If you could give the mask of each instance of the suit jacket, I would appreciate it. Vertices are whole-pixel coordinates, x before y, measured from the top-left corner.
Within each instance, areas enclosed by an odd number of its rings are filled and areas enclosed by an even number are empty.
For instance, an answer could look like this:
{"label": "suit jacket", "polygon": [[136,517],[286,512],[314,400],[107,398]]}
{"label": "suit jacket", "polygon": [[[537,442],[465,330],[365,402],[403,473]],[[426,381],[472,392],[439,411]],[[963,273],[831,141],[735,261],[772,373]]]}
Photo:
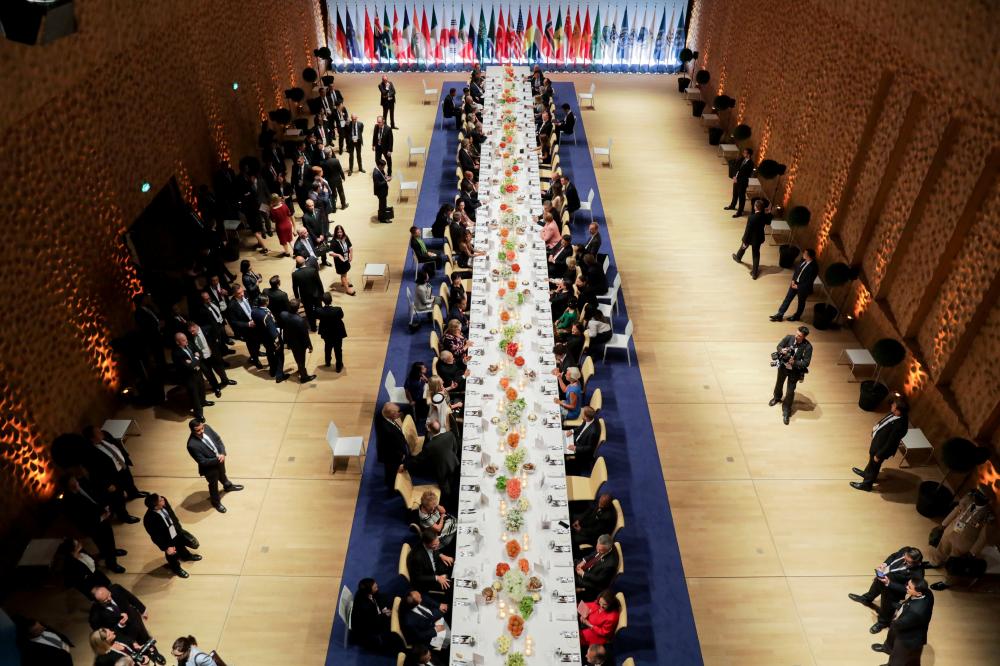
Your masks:
{"label": "suit jacket", "polygon": [[[73,666],[73,660],[70,652],[45,642],[41,642],[25,639],[19,646],[21,654],[20,666]],[[72,647],[73,643],[63,634],[47,626],[43,625],[47,631],[55,634],[67,644]]]}
{"label": "suit jacket", "polygon": [[422,241],[414,237],[411,237],[409,243],[410,248],[412,249],[416,258],[419,263],[424,263],[433,262],[434,260],[428,253],[426,246]]}
{"label": "suit jacket", "polygon": [[395,99],[396,91],[393,82],[379,82],[378,87],[380,94],[380,102],[382,106],[393,106],[395,103]]}
{"label": "suit jacket", "polygon": [[575,447],[575,454],[576,460],[579,466],[586,465],[589,470],[594,462],[594,453],[600,438],[600,425],[596,418],[589,423],[585,422],[575,428],[573,436]]}
{"label": "suit jacket", "polygon": [[748,217],[742,239],[742,242],[748,245],[759,245],[764,243],[765,239],[765,227],[771,224],[772,216],[770,213],[762,212],[752,212]]}
{"label": "suit jacket", "polygon": [[[440,592],[441,588],[435,577],[439,575],[446,575],[450,577],[450,570],[440,558],[440,551],[434,551],[430,557],[427,550],[419,543],[413,548],[406,559],[412,587],[423,593],[431,590]],[[433,556],[434,564],[433,568],[431,562]]]}
{"label": "suit jacket", "polygon": [[452,481],[459,466],[459,461],[457,456],[458,446],[454,433],[444,430],[425,442],[419,454],[413,459],[417,467],[425,470],[435,478],[442,492],[446,497],[451,495],[452,487]]}
{"label": "suit jacket", "polygon": [[894,634],[894,645],[898,644],[906,648],[915,649],[927,643],[927,636],[929,624],[933,613],[934,598],[932,592],[928,591],[920,598],[911,598],[902,602],[902,612],[893,621],[890,626],[890,632]]}
{"label": "suit jacket", "polygon": [[290,307],[288,294],[279,288],[267,288],[263,293],[269,298],[268,308],[276,318],[280,313],[288,311]]}
{"label": "suit jacket", "polygon": [[293,292],[296,298],[300,298],[304,301],[318,301],[323,297],[324,289],[318,270],[314,267],[306,265],[296,268],[292,273],[292,282]]}
{"label": "suit jacket", "polygon": [[810,260],[807,265],[805,260],[798,265],[793,274],[793,280],[798,286],[797,292],[805,297],[813,293],[813,289],[814,283],[818,275],[819,268],[818,263],[814,260]]}
{"label": "suit jacket", "polygon": [[258,340],[268,348],[279,343],[280,343],[280,333],[273,315],[268,308],[256,307],[252,311],[252,317],[255,324],[254,330]]}
{"label": "suit jacket", "polygon": [[443,103],[443,117],[448,118],[455,117],[456,114],[455,97],[448,95],[445,99]]}
{"label": "suit jacket", "polygon": [[[213,302],[210,304],[200,303],[195,306],[193,314],[193,319],[206,333],[206,337],[212,345],[215,338],[221,338],[222,330],[224,327],[226,313]],[[215,316],[216,311],[222,321],[218,321]]]}
{"label": "suit jacket", "polygon": [[[317,253],[317,245],[311,237],[308,244],[301,238],[297,238],[293,245],[293,256],[300,256],[304,257],[308,260],[319,254]],[[311,248],[313,254],[308,253]],[[293,288],[294,286],[294,277],[293,279]]]}
{"label": "suit jacket", "polygon": [[577,190],[574,184],[571,182],[565,189],[564,193],[568,211],[569,211],[571,215],[581,208],[581,201]]}
{"label": "suit jacket", "polygon": [[[806,338],[795,350],[792,360],[793,370],[797,371],[801,377],[808,371],[808,367],[811,361],[812,351],[812,345]],[[777,346],[777,350],[788,347],[792,347],[795,343],[795,337],[792,335],[785,335]]]}
{"label": "suit jacket", "polygon": [[[411,644],[418,644],[429,645],[432,639],[436,637],[437,633],[435,626],[443,617],[439,609],[434,607],[434,604],[426,605],[422,604],[415,609],[400,609],[400,624],[404,635]],[[417,608],[419,608],[422,612],[418,612]]]}
{"label": "suit jacket", "polygon": [[[600,560],[584,573],[580,580],[581,585],[587,591],[599,594],[609,587],[617,571],[619,562],[616,549],[612,549],[604,555]],[[588,561],[597,556],[596,547],[594,553],[584,559]]]}
{"label": "suit jacket", "polygon": [[[205,441],[192,433],[189,437],[187,443],[187,450],[190,456],[197,462],[200,475],[205,476],[205,473],[215,468],[220,464],[216,455]],[[225,455],[226,451],[223,440],[216,431],[206,424],[204,432],[213,442],[219,454]]]}
{"label": "suit jacket", "polygon": [[617,521],[617,511],[613,505],[605,509],[599,508],[598,502],[594,501],[589,509],[578,518],[581,527],[580,531],[571,533],[576,543],[595,545],[598,537],[612,532]]}
{"label": "suit jacket", "polygon": [[202,355],[190,344],[186,347],[186,351],[180,347],[175,345],[172,351],[172,360],[174,365],[181,377],[185,382],[196,381],[202,369]]}
{"label": "suit jacket", "polygon": [[97,556],[91,553],[87,553],[95,562],[95,568],[92,572],[88,566],[75,557],[69,556],[62,561],[62,574],[65,584],[69,587],[76,589],[89,599],[91,598],[91,589],[95,586],[101,586],[110,587],[111,583],[105,574],[96,565]]}
{"label": "suit jacket", "polygon": [[[252,316],[248,316],[244,310],[234,298],[230,303],[226,310],[226,315],[235,336],[245,340],[253,339],[254,329],[249,325],[252,320]],[[248,305],[250,303],[244,298]]]}
{"label": "suit jacket", "polygon": [[331,156],[323,161],[320,166],[323,170],[323,176],[330,184],[337,184],[343,182],[345,175],[341,164],[335,156]]}
{"label": "suit jacket", "polygon": [[[175,538],[170,537],[169,528],[166,522],[160,514],[154,509],[149,508],[143,516],[143,525],[153,542],[161,551],[165,551],[170,547],[175,545]],[[175,513],[169,503],[165,502],[164,509],[169,516],[173,523],[177,534],[179,537],[183,528]]]}
{"label": "suit jacket", "polygon": [[755,168],[752,159],[744,158],[740,158],[740,162],[735,175],[737,183],[742,184],[747,184]]}
{"label": "suit jacket", "polygon": [[[364,123],[360,121],[350,122],[344,127],[344,135],[348,144],[353,147],[363,147],[363,137]],[[352,142],[352,134],[356,134],[357,138],[357,142]]]}
{"label": "suit jacket", "polygon": [[[89,612],[89,625],[94,630],[104,628],[113,629],[118,635],[118,640],[128,646],[133,641],[144,642],[149,637],[142,619],[142,614],[147,608],[137,597],[120,585],[114,584],[108,588],[111,593],[111,603],[102,604],[94,601]],[[118,626],[123,612],[129,614],[124,627]]]}
{"label": "suit jacket", "polygon": [[878,457],[881,462],[895,455],[902,440],[906,435],[908,430],[908,419],[906,415],[896,418],[890,413],[884,417],[876,426],[877,430],[873,432],[869,451],[870,455]]}
{"label": "suit jacket", "polygon": [[602,243],[602,239],[600,233],[598,233],[590,237],[587,242],[583,247],[584,254],[592,254],[597,255],[600,249]]}
{"label": "suit jacket", "polygon": [[312,346],[309,334],[309,327],[304,318],[295,313],[289,312],[284,312],[277,316],[283,332],[283,339],[286,345],[294,352],[304,353],[307,349],[312,351]]}
{"label": "suit jacket", "polygon": [[474,158],[470,152],[464,148],[459,150],[458,159],[459,164],[463,172],[467,171],[474,172],[478,170]]}
{"label": "suit jacket", "polygon": [[887,572],[888,584],[883,595],[883,603],[892,603],[896,600],[901,599],[905,596],[907,583],[912,574],[922,571],[925,567],[925,561],[915,567],[907,567],[903,556],[907,548],[903,548],[885,558],[884,563],[889,567]]}
{"label": "suit jacket", "polygon": [[380,128],[377,124],[372,129],[372,144],[376,150],[383,152],[393,152],[393,134],[389,125],[384,125]]}
{"label": "suit jacket", "polygon": [[259,282],[255,274],[251,273],[242,274],[241,282],[245,289],[245,294],[251,303],[254,303],[260,294],[260,289]]}
{"label": "suit jacket", "polygon": [[572,254],[572,246],[563,246],[561,242],[554,250],[551,255],[553,260],[549,265],[549,272],[550,276],[561,275],[565,274],[566,270],[566,261]]}
{"label": "suit jacket", "polygon": [[[324,222],[325,215],[318,212],[314,208],[314,212],[304,212],[302,218],[302,225],[307,231],[315,253],[315,249],[319,242],[318,238],[322,235],[325,239],[328,235],[328,222]],[[299,239],[297,239],[295,245],[299,245],[302,249],[299,255],[309,257]]]}
{"label": "suit jacket", "polygon": [[565,116],[560,127],[560,131],[565,134],[572,134],[575,128],[576,119],[574,114],[571,109]]}
{"label": "suit jacket", "polygon": [[67,490],[62,497],[63,508],[71,522],[84,532],[89,534],[100,525],[103,516],[109,505],[106,494],[86,477],[77,477],[82,492],[74,492]]}
{"label": "suit jacket", "polygon": [[350,618],[351,637],[354,642],[366,646],[378,645],[382,637],[390,631],[390,621],[389,617],[381,613],[382,609],[391,609],[392,603],[383,593],[376,593],[374,601],[368,597],[355,596]]}
{"label": "suit jacket", "polygon": [[385,176],[379,168],[375,168],[373,171],[373,193],[377,196],[387,196],[389,188],[388,181]]}
{"label": "suit jacket", "polygon": [[340,340],[347,337],[347,333],[343,320],[343,312],[342,308],[336,306],[326,305],[318,310],[318,331],[321,338],[327,341],[333,341]]}
{"label": "suit jacket", "polygon": [[376,444],[378,461],[384,463],[403,463],[409,451],[407,442],[402,430],[391,423],[380,414],[375,419]]}
{"label": "suit jacket", "polygon": [[[92,479],[103,487],[108,485],[115,484],[120,473],[111,458],[103,451],[94,446],[88,453],[85,466]],[[133,464],[127,451],[121,441],[102,431],[104,441],[120,454],[125,463],[125,467],[122,471],[126,471]]]}

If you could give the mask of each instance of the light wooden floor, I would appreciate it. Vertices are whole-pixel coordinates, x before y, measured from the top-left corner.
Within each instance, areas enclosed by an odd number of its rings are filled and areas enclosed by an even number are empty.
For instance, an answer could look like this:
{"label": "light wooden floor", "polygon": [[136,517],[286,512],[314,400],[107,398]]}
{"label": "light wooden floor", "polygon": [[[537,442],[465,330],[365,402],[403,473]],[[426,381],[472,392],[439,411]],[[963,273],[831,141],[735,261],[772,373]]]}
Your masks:
{"label": "light wooden floor", "polygon": [[[782,425],[778,408],[766,407],[774,377],[767,358],[777,340],[794,326],[768,322],[787,285],[788,274],[769,268],[756,283],[728,257],[737,247],[743,224],[721,209],[730,199],[725,169],[669,77],[558,76],[554,79],[597,84],[597,109],[581,114],[592,146],[614,137],[614,168],[596,168],[630,313],[705,662],[710,665],[779,666],[882,664],[882,658],[869,650],[872,613],[846,599],[848,591],[864,591],[874,564],[902,545],[924,545],[931,523],[915,513],[912,500],[917,482],[938,476],[934,468],[901,469],[888,464],[882,496],[850,490],[851,466],[863,463],[873,416],[857,409],[857,387],[834,362],[843,348],[856,345],[850,333],[815,332],[812,371],[799,392],[799,409],[789,427]],[[358,487],[357,462],[330,477],[325,425],[335,419],[343,434],[368,434],[415,201],[396,205],[395,225],[371,224],[375,208],[369,170],[346,181],[349,209],[335,216],[355,241],[357,287],[364,262],[389,262],[393,284],[351,298],[335,292],[335,301],[345,309],[349,337],[345,344],[346,370],[341,376],[319,367],[319,380],[301,388],[294,379],[278,386],[263,373],[234,370],[238,382],[205,414],[230,447],[229,474],[248,489],[224,500],[230,512],[221,516],[210,509],[204,484],[184,450],[187,419],[168,410],[120,412],[138,420],[144,434],[129,441],[141,487],[168,495],[186,526],[202,540],[203,561],[190,564],[188,581],[166,576],[160,556],[139,525],[117,528],[128,573],[116,579],[135,590],[151,607],[151,632],[166,643],[188,632],[241,666],[274,663],[323,664]],[[1000,646],[994,627],[1000,604],[997,594],[947,592],[939,594],[925,664],[992,664]],[[83,599],[78,594],[49,590],[19,596],[12,603],[61,628],[77,641],[77,663],[90,663]],[[406,135],[427,146],[434,107],[420,105],[421,77],[434,87],[458,75],[394,75],[399,94],[396,173],[403,166]],[[370,126],[378,112],[375,76],[337,76],[349,108]],[[265,277],[278,273],[290,289],[290,259],[248,257]],[[776,267],[776,250],[765,245],[763,264]],[[422,180],[422,164],[407,171]],[[324,270],[327,285],[337,276]]]}

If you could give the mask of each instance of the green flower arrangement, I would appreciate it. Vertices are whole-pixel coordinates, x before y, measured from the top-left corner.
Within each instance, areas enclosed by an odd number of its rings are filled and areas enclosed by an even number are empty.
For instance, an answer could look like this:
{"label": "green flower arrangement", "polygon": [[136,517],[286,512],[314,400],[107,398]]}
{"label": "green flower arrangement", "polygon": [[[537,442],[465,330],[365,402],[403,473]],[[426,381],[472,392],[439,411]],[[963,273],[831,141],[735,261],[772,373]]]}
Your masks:
{"label": "green flower arrangement", "polygon": [[500,655],[507,654],[510,649],[512,642],[511,638],[505,634],[497,639],[495,644],[497,650]]}
{"label": "green flower arrangement", "polygon": [[506,662],[506,666],[525,666],[525,661],[523,656],[520,652],[516,652],[508,655]]}
{"label": "green flower arrangement", "polygon": [[530,502],[526,498],[522,496],[517,503],[517,509],[522,512],[527,512],[530,508]]}
{"label": "green flower arrangement", "polygon": [[525,620],[529,619],[533,612],[534,604],[535,602],[531,596],[524,596],[519,603],[519,609],[521,614]]}
{"label": "green flower arrangement", "polygon": [[508,480],[506,476],[501,475],[496,478],[495,486],[498,491],[503,492],[506,490],[507,480]]}
{"label": "green flower arrangement", "polygon": [[522,599],[528,596],[527,583],[527,579],[521,571],[515,567],[509,570],[503,577],[503,581],[504,589],[514,603],[520,603]]}
{"label": "green flower arrangement", "polygon": [[508,510],[505,522],[506,530],[513,532],[517,532],[521,530],[524,524],[524,517],[522,512],[516,508]]}
{"label": "green flower arrangement", "polygon": [[507,422],[511,426],[518,424],[522,420],[523,413],[526,408],[526,403],[524,399],[520,397],[515,400],[507,402],[506,409]]}
{"label": "green flower arrangement", "polygon": [[505,457],[504,465],[510,474],[515,474],[523,463],[526,457],[526,452],[524,448],[520,448]]}

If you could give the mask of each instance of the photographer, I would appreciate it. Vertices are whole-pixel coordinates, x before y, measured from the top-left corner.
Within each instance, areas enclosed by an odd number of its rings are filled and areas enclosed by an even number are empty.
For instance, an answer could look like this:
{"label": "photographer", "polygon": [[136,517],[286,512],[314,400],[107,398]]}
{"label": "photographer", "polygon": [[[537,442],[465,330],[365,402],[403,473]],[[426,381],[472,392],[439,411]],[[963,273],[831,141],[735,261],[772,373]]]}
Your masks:
{"label": "photographer", "polygon": [[197,640],[191,635],[177,638],[174,642],[171,649],[171,654],[178,659],[178,666],[216,666],[217,663],[212,654],[201,650],[197,646]]}
{"label": "photographer", "polygon": [[[772,399],[768,403],[770,407],[782,402],[783,421],[785,425],[789,424],[791,410],[794,400],[796,384],[803,380],[811,361],[812,351],[812,346],[807,339],[810,330],[804,326],[800,326],[794,334],[787,335],[778,343],[776,352],[771,355],[772,360],[771,365],[777,368],[777,378]],[[787,389],[782,399],[782,392],[787,378]]]}

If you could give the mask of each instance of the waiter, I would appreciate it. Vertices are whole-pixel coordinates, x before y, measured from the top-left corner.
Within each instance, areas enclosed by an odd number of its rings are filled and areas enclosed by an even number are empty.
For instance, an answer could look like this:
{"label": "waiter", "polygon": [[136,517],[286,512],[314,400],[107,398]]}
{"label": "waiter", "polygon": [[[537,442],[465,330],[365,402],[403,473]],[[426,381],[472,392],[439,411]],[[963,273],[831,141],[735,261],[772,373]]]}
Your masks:
{"label": "waiter", "polygon": [[855,467],[851,470],[863,478],[862,482],[850,482],[851,487],[865,491],[871,491],[878,478],[880,469],[885,460],[894,456],[908,430],[908,407],[903,397],[895,397],[891,403],[890,412],[873,427],[869,452],[869,461],[864,470]]}

